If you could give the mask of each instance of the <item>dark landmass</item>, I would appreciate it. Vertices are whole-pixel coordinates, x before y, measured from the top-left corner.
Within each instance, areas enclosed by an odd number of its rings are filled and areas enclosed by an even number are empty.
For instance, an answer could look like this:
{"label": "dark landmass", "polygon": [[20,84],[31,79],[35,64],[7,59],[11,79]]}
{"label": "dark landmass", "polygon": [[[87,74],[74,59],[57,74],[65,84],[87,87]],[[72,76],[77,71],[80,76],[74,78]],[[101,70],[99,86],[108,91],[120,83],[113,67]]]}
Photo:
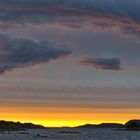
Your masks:
{"label": "dark landmass", "polygon": [[128,121],[125,125],[125,127],[129,130],[136,130],[140,131],[140,120],[132,120]]}
{"label": "dark landmass", "polygon": [[98,126],[98,127],[107,128],[124,128],[124,125],[123,124],[115,123],[103,123],[99,125]]}
{"label": "dark landmass", "polygon": [[[87,124],[75,127],[73,127],[73,129],[76,128],[92,128],[90,129],[95,128],[116,128],[116,130],[134,131],[140,131],[140,120],[131,120],[127,122],[125,123],[127,124],[122,125],[124,124],[114,123],[106,123],[96,124],[98,125],[94,124]],[[27,129],[51,129],[58,128],[56,129],[63,128],[72,128],[70,127],[45,127],[41,125],[38,125],[30,123],[23,123],[10,121],[6,121],[2,120],[1,122],[0,120],[0,131],[23,131]],[[60,132],[61,133],[67,133],[67,131],[65,132],[66,131],[62,132],[64,131]]]}
{"label": "dark landmass", "polygon": [[76,127],[77,128],[116,128],[116,130],[132,131],[140,131],[140,120],[131,120],[125,123],[126,124],[112,123],[102,123],[97,125],[93,124],[88,124]]}
{"label": "dark landmass", "polygon": [[116,123],[101,123],[103,124],[96,125],[92,124],[94,125],[90,124],[88,124],[76,127],[79,128],[122,128],[126,127],[122,124]]}
{"label": "dark landmass", "polygon": [[30,123],[24,123],[9,121],[2,121],[4,120],[0,121],[0,130],[3,131],[22,131],[28,129],[41,129],[45,128],[45,127],[41,125],[37,125]]}

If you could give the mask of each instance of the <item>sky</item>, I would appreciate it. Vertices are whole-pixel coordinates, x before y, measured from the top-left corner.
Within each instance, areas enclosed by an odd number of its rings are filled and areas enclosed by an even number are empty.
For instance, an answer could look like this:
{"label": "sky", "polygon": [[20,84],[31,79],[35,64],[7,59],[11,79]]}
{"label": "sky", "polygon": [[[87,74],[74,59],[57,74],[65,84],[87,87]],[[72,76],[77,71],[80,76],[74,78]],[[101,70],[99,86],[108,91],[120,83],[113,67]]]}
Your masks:
{"label": "sky", "polygon": [[89,123],[94,124],[105,122],[113,122],[124,123],[131,119],[140,119],[140,77],[139,73],[140,69],[140,11],[140,0],[52,0],[0,0],[0,119],[25,122],[31,122],[48,126],[75,126]]}

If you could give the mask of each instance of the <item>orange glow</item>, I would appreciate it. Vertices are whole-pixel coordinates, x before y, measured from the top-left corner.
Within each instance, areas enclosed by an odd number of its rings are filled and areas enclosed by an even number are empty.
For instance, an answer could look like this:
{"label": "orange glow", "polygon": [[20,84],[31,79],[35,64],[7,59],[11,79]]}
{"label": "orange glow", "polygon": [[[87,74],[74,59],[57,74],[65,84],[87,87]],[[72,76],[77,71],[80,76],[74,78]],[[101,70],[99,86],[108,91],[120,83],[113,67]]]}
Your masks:
{"label": "orange glow", "polygon": [[98,124],[104,122],[113,122],[124,123],[129,120],[133,118],[139,118],[140,116],[140,114],[138,113],[134,113],[138,110],[132,110],[134,111],[123,109],[118,109],[118,111],[114,112],[112,111],[115,109],[109,109],[108,112],[105,112],[105,109],[82,109],[76,108],[78,109],[71,108],[61,109],[49,108],[41,107],[43,108],[27,107],[0,107],[1,112],[0,117],[1,120],[8,120],[26,122],[31,122],[37,124],[41,124],[45,126],[52,127],[70,126],[71,127],[86,124]]}

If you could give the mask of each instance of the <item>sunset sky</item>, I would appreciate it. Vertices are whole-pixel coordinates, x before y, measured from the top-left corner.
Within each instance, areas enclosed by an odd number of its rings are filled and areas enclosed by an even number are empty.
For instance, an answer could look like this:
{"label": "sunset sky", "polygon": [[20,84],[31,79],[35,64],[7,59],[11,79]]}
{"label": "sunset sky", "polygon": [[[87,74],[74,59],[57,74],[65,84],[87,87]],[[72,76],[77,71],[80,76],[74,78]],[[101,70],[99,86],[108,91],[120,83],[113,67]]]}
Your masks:
{"label": "sunset sky", "polygon": [[0,0],[0,120],[6,120],[26,122],[31,122],[48,126],[75,126],[88,123],[95,124],[103,122],[115,122],[124,123],[130,119],[140,119],[140,0]]}

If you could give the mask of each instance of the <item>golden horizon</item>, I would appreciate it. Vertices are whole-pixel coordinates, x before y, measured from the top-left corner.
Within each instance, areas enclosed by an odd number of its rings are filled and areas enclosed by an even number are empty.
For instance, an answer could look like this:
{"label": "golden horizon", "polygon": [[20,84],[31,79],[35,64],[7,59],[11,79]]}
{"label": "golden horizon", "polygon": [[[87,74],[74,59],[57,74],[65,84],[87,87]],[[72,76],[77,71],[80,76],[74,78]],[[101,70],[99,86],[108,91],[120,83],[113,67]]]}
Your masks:
{"label": "golden horizon", "polygon": [[[76,112],[78,109],[73,108],[67,109],[69,108],[63,109],[51,108],[47,108],[43,107],[39,109],[40,108],[30,107],[0,107],[1,111],[0,121],[1,120],[13,121],[15,122],[19,121],[23,123],[25,123],[29,122],[34,124],[38,124],[42,125],[46,127],[73,127],[82,125],[87,124],[91,124],[110,123],[119,123],[124,124],[128,121],[133,119],[137,119],[140,118],[140,114],[137,114],[130,110],[119,109],[116,112],[112,111],[114,109],[107,109],[109,110],[103,109],[95,109],[92,111],[93,109],[84,111],[86,110],[84,108],[83,110],[79,109],[79,111],[80,112]],[[120,111],[121,113],[117,112]]]}

